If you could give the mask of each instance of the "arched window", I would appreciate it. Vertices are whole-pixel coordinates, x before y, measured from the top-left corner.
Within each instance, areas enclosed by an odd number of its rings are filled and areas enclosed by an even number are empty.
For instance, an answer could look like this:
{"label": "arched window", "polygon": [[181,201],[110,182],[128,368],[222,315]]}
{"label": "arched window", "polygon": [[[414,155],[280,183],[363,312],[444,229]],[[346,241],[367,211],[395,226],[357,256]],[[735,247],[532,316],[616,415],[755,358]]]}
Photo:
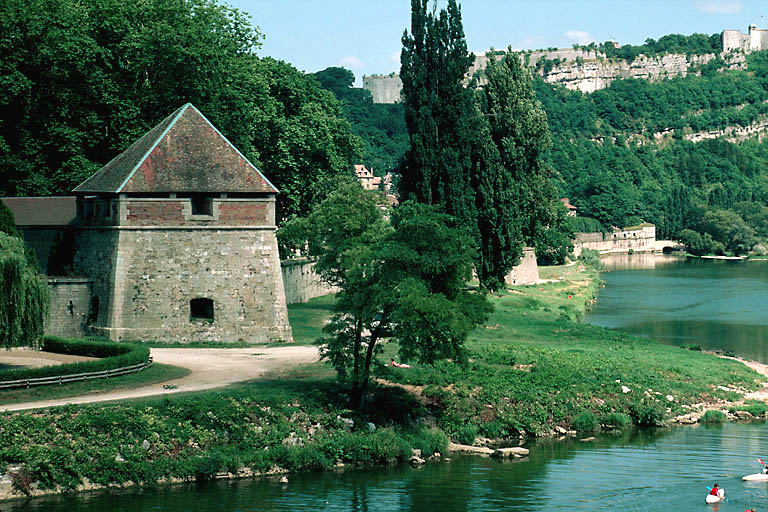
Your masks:
{"label": "arched window", "polygon": [[195,298],[190,301],[190,321],[203,321],[214,322],[214,309],[213,300],[208,298]]}

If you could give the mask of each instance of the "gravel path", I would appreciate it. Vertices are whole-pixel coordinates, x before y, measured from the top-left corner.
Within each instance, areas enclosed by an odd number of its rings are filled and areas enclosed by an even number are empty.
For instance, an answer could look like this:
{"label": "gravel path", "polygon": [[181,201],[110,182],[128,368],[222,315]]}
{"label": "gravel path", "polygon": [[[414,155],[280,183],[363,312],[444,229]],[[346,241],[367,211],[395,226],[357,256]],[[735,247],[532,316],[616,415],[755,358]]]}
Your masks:
{"label": "gravel path", "polygon": [[[66,405],[108,401],[211,389],[258,378],[271,371],[283,369],[299,364],[311,363],[318,360],[318,349],[313,346],[285,346],[287,347],[222,349],[192,348],[154,348],[150,350],[155,362],[188,368],[191,372],[188,376],[167,382],[174,385],[174,389],[164,389],[162,383],[136,388],[103,393],[96,393],[66,398],[5,405],[0,405],[0,411],[14,411]],[[6,361],[7,355],[0,352],[0,364],[17,364]],[[43,358],[48,355],[58,357],[60,355],[35,352],[36,358]]]}

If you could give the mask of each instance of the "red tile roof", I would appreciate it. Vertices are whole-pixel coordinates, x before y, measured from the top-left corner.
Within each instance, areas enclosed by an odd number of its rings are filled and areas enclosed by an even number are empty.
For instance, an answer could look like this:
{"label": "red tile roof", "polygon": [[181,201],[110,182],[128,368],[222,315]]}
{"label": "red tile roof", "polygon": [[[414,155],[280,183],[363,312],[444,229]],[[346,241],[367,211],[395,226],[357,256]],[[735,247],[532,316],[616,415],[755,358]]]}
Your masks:
{"label": "red tile roof", "polygon": [[247,158],[240,153],[194,106],[188,103],[169,116],[97,172],[73,190],[78,193],[118,193],[223,192],[253,192],[278,193],[276,189]]}

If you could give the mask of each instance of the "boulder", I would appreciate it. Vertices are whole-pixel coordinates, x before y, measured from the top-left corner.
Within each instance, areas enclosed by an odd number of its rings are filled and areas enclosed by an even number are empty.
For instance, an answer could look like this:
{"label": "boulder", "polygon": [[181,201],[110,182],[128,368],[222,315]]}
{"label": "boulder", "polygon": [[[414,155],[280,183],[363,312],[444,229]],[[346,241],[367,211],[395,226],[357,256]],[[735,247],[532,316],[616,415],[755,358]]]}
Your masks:
{"label": "boulder", "polygon": [[425,464],[427,462],[422,458],[415,455],[414,455],[409,459],[409,462],[412,466],[416,466]]}
{"label": "boulder", "polygon": [[448,449],[450,452],[459,453],[480,455],[489,456],[493,454],[494,450],[486,447],[466,445],[455,443],[450,443]]}
{"label": "boulder", "polygon": [[521,458],[526,456],[529,454],[529,450],[525,448],[519,447],[509,447],[507,448],[500,448],[493,451],[493,456],[501,458]]}
{"label": "boulder", "polygon": [[739,410],[740,411],[735,411],[735,416],[739,418],[741,420],[750,420],[754,419],[754,415],[753,415],[747,411],[743,411]]}

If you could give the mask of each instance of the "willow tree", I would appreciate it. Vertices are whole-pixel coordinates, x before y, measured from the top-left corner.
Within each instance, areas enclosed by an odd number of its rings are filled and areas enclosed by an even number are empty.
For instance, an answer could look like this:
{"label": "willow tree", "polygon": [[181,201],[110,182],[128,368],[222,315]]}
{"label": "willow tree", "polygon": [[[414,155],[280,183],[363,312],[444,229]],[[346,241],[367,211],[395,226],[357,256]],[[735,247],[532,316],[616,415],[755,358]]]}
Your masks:
{"label": "willow tree", "polygon": [[45,277],[28,258],[24,244],[19,238],[0,232],[0,290],[4,291],[0,295],[0,347],[8,348],[18,346],[38,346],[43,333],[44,321],[48,311],[49,292]]}

